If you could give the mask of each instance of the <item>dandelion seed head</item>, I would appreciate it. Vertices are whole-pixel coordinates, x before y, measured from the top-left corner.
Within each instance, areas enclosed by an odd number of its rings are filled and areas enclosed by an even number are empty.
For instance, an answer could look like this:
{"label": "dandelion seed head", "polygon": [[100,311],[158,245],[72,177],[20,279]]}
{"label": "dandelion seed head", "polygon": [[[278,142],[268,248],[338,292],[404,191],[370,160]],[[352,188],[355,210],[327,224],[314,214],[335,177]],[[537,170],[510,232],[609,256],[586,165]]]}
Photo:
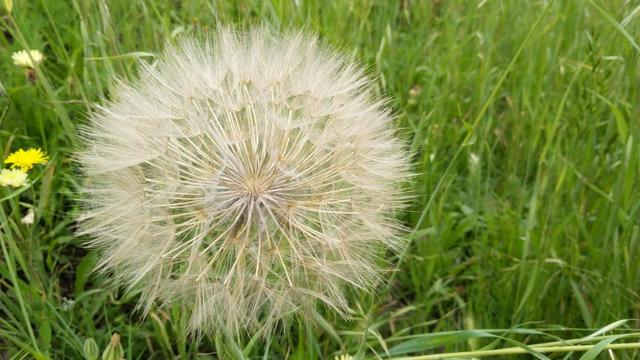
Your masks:
{"label": "dandelion seed head", "polygon": [[402,227],[394,218],[406,201],[401,184],[407,179],[408,167],[403,145],[395,138],[389,111],[375,95],[369,81],[357,66],[319,45],[315,39],[301,34],[278,34],[261,29],[240,33],[224,29],[206,41],[186,40],[167,49],[156,64],[142,64],[138,81],[119,83],[114,98],[96,110],[82,134],[86,148],[77,158],[86,175],[81,233],[89,235],[89,245],[101,250],[100,268],[111,273],[115,282],[140,291],[140,307],[146,312],[154,303],[168,304],[179,303],[190,313],[190,330],[200,332],[224,327],[231,332],[268,328],[295,315],[306,316],[319,302],[342,314],[348,313],[347,288],[370,290],[379,284],[385,268],[384,252],[403,248]]}

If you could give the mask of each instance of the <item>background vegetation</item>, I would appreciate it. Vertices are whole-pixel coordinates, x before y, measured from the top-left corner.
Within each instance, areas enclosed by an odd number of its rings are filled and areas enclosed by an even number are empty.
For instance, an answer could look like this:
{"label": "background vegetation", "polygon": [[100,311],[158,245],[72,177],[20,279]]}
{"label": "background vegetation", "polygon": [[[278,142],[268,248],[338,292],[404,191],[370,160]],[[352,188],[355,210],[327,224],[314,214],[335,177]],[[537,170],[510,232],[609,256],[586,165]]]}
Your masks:
{"label": "background vegetation", "polygon": [[[640,2],[619,0],[513,1],[372,0],[327,2],[319,0],[280,1],[76,0],[15,0],[13,13],[2,12],[0,46],[0,158],[20,147],[41,147],[52,156],[48,165],[33,172],[34,186],[18,189],[0,188],[0,359],[82,358],[85,339],[94,338],[101,351],[118,332],[126,359],[216,358],[216,348],[234,356],[300,359],[332,358],[339,353],[364,356],[413,355],[506,346],[584,336],[619,319],[640,319],[640,196],[638,178],[640,170],[639,83]],[[238,341],[190,338],[183,333],[185,320],[177,309],[157,310],[143,320],[133,309],[137,296],[103,286],[105,279],[89,275],[96,258],[73,233],[78,212],[74,199],[81,180],[71,159],[76,144],[75,131],[94,104],[108,97],[115,77],[135,78],[137,59],[152,61],[165,42],[183,34],[211,31],[221,24],[248,24],[267,23],[277,28],[306,28],[364,64],[396,111],[399,132],[410,146],[417,175],[413,185],[416,197],[405,217],[413,241],[386,291],[377,296],[353,296],[353,318],[348,322],[320,310],[318,326],[301,323],[267,341],[250,335]],[[32,82],[11,62],[10,53],[26,48],[39,49],[47,56]],[[618,335],[640,326],[634,320],[615,324]],[[30,207],[36,211],[34,225],[20,223]],[[620,358],[638,356],[634,349],[615,353]],[[491,335],[516,339],[516,344]]]}

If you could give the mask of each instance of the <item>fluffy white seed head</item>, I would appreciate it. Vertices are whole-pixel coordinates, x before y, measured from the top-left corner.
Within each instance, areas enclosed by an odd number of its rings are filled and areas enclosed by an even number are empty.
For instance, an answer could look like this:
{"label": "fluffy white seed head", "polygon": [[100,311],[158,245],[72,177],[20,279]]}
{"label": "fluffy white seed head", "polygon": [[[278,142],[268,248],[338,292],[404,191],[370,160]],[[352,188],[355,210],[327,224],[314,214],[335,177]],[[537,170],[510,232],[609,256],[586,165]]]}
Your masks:
{"label": "fluffy white seed head", "polygon": [[112,273],[116,283],[141,291],[140,306],[146,311],[156,302],[181,304],[190,314],[190,330],[200,332],[224,327],[231,332],[268,327],[295,314],[307,314],[319,301],[343,314],[347,309],[346,288],[372,289],[378,284],[384,267],[384,251],[402,248],[401,227],[393,217],[405,202],[400,184],[407,178],[407,159],[401,143],[395,138],[389,111],[373,93],[369,82],[360,69],[303,34],[281,35],[262,29],[240,33],[224,29],[206,41],[187,40],[167,49],[155,64],[141,64],[140,78],[133,83],[120,82],[111,101],[95,110],[82,134],[86,148],[77,156],[86,176],[81,232],[90,236],[89,245],[101,250],[101,268]]}

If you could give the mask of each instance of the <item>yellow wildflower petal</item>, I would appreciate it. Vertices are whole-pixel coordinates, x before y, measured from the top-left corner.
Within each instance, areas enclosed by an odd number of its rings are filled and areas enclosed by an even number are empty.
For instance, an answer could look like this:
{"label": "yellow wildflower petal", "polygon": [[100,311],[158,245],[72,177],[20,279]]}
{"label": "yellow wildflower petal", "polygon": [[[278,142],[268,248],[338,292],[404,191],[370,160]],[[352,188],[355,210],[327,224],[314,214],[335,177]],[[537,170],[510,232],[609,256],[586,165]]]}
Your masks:
{"label": "yellow wildflower petal", "polygon": [[27,173],[19,169],[2,169],[0,172],[0,186],[6,186],[19,187],[25,184],[27,179]]}
{"label": "yellow wildflower petal", "polygon": [[12,53],[12,59],[15,65],[20,67],[33,68],[38,64],[42,62],[44,58],[43,54],[37,50],[30,50],[28,51],[24,50]]}
{"label": "yellow wildflower petal", "polygon": [[27,150],[20,149],[11,154],[5,159],[4,164],[12,164],[10,168],[19,168],[25,172],[29,170],[36,164],[44,164],[48,161],[48,157],[45,152],[38,148],[31,148]]}

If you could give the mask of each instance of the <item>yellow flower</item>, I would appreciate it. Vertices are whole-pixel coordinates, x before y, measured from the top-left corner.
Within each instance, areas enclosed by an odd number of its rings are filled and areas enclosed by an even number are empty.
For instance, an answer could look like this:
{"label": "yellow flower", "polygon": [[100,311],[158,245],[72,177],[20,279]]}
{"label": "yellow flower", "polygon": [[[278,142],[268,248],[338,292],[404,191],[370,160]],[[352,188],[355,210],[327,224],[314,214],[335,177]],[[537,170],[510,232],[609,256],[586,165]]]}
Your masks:
{"label": "yellow flower", "polygon": [[28,51],[24,50],[12,53],[12,59],[15,65],[20,67],[33,68],[38,64],[42,62],[44,58],[43,54],[37,50],[30,50]]}
{"label": "yellow flower", "polygon": [[19,169],[2,169],[0,172],[0,186],[6,186],[19,187],[25,184],[27,177],[27,173]]}
{"label": "yellow flower", "polygon": [[12,164],[11,169],[18,167],[24,172],[26,172],[32,168],[34,164],[45,164],[48,160],[48,156],[41,149],[37,148],[31,148],[27,150],[20,149],[11,154],[5,159],[4,164]]}

